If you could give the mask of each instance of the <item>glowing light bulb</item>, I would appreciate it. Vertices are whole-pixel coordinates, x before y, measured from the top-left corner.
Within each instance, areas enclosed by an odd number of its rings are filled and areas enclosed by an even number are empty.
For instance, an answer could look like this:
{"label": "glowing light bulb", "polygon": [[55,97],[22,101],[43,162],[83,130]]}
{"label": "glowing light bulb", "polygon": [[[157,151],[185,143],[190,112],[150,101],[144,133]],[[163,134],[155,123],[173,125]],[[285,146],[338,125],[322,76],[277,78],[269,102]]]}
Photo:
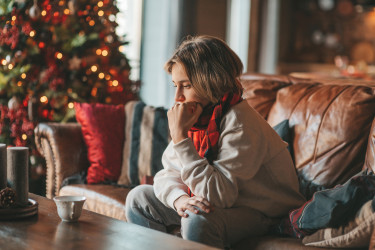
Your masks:
{"label": "glowing light bulb", "polygon": [[69,104],[68,102],[68,108],[73,109],[74,107],[74,103],[70,102]]}
{"label": "glowing light bulb", "polygon": [[101,72],[101,74],[100,72],[98,76],[101,80],[102,79],[105,77],[105,74]]}
{"label": "glowing light bulb", "polygon": [[47,13],[46,10],[43,10],[41,13],[42,16],[46,16]]}
{"label": "glowing light bulb", "polygon": [[24,73],[22,73],[21,76],[22,79],[26,79],[26,74]]}
{"label": "glowing light bulb", "polygon": [[98,88],[94,87],[91,92],[91,94],[94,98],[97,94],[97,89]]}
{"label": "glowing light bulb", "polygon": [[98,68],[96,65],[92,65],[94,66],[91,66],[91,70],[92,72],[96,72]]}
{"label": "glowing light bulb", "polygon": [[112,85],[113,86],[115,87],[118,86],[118,81],[117,80],[113,80]]}
{"label": "glowing light bulb", "polygon": [[102,52],[102,56],[107,56],[108,55],[108,51],[107,50],[103,50]]}
{"label": "glowing light bulb", "polygon": [[56,54],[56,58],[60,60],[60,58],[61,60],[63,56],[62,53],[58,52]]}
{"label": "glowing light bulb", "polygon": [[102,51],[101,49],[97,49],[96,52],[97,55],[101,55]]}
{"label": "glowing light bulb", "polygon": [[97,3],[98,7],[103,7],[103,3],[104,2],[100,1]]}
{"label": "glowing light bulb", "polygon": [[49,102],[48,101],[48,98],[46,96],[42,96],[41,98],[40,96],[40,102],[45,103]]}
{"label": "glowing light bulb", "polygon": [[98,16],[103,16],[104,15],[104,11],[102,10],[101,9],[98,13]]}
{"label": "glowing light bulb", "polygon": [[30,32],[29,35],[30,37],[34,37],[36,32],[34,30]]}
{"label": "glowing light bulb", "polygon": [[8,67],[9,70],[13,69],[13,64],[9,64]]}
{"label": "glowing light bulb", "polygon": [[23,140],[27,140],[27,138],[28,138],[26,134],[22,134],[22,136],[21,136]]}

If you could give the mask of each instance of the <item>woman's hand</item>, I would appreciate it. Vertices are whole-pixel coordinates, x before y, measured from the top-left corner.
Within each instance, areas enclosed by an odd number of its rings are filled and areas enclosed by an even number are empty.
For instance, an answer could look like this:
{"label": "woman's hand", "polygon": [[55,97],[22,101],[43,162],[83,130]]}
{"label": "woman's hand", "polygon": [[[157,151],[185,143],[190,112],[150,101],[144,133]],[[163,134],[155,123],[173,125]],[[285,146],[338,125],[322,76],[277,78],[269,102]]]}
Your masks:
{"label": "woman's hand", "polygon": [[169,110],[167,114],[168,118],[168,123],[172,140],[175,144],[183,140],[188,137],[188,132],[192,126],[196,123],[199,117],[203,110],[201,105],[196,102],[187,102],[185,103],[177,103]]}
{"label": "woman's hand", "polygon": [[[214,210],[213,206],[209,203],[207,199],[200,197],[196,196],[190,197],[186,195],[184,195],[180,197],[174,202],[174,205],[176,209],[178,214],[182,217],[188,217],[188,214],[184,211],[188,210],[196,214],[198,214],[200,210],[202,211],[206,213],[208,213]],[[199,211],[198,208],[200,209]]]}

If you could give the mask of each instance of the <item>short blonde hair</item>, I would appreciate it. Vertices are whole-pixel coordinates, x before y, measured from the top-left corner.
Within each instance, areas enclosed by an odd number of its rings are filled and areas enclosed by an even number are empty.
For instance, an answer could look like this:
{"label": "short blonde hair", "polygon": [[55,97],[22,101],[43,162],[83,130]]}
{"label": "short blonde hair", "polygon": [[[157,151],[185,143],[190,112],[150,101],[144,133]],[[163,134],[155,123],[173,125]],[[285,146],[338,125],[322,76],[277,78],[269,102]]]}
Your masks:
{"label": "short blonde hair", "polygon": [[171,74],[173,65],[176,63],[181,63],[184,67],[187,75],[192,85],[198,96],[208,99],[211,103],[215,104],[228,92],[235,93],[241,95],[242,93],[242,87],[238,78],[242,73],[243,69],[243,65],[240,59],[232,49],[222,40],[218,38],[210,36],[199,36],[195,37],[189,37],[183,41],[174,54],[166,63],[164,67],[167,72]]}

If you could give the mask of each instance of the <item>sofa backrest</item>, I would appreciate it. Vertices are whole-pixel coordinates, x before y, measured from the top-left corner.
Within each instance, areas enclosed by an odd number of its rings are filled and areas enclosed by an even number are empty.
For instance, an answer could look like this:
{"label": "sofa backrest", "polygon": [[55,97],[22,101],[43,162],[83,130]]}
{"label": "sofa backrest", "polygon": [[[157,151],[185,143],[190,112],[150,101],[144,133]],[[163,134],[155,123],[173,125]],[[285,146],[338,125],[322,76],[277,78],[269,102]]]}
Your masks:
{"label": "sofa backrest", "polygon": [[[371,126],[375,115],[375,83],[371,83],[343,80],[317,80],[301,79],[285,76],[273,76],[254,74],[243,75],[242,81],[244,88],[244,98],[273,126],[285,119],[289,119],[290,126],[294,133],[293,145],[295,165],[303,186],[314,187],[331,187],[337,184],[342,183],[361,170],[364,166],[367,144],[369,138]],[[367,157],[367,167],[373,163],[373,150],[372,155]],[[261,98],[257,98],[260,94]]]}
{"label": "sofa backrest", "polygon": [[[242,77],[241,81],[244,88],[243,98],[253,107],[273,126],[288,118],[294,136],[292,144],[294,160],[303,188],[309,189],[308,192],[314,192],[316,188],[323,187],[327,188],[344,182],[364,167],[365,157],[367,148],[367,144],[372,145],[372,154],[366,158],[367,166],[373,165],[374,142],[368,141],[372,122],[375,115],[375,86],[366,86],[357,82],[329,81],[324,82],[287,76],[248,74]],[[122,171],[118,183],[124,185],[138,185],[144,176],[154,175],[157,170],[161,168],[160,156],[170,139],[167,126],[166,110],[162,108],[154,108],[138,102],[131,102],[126,105],[127,126],[125,140]],[[153,137],[162,138],[163,145],[156,145],[160,152],[155,157],[151,157],[153,151],[151,146]],[[156,122],[155,114],[159,114]],[[157,158],[158,162],[152,161]]]}

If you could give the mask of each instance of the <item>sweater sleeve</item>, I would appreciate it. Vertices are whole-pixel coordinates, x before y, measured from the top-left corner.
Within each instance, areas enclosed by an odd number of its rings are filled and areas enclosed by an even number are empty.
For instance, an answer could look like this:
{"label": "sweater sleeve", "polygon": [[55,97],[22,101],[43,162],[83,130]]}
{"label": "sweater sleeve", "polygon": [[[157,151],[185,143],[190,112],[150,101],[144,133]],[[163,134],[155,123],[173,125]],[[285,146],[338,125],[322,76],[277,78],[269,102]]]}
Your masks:
{"label": "sweater sleeve", "polygon": [[237,182],[239,178],[250,180],[256,175],[264,159],[266,152],[266,143],[262,142],[261,135],[249,127],[238,121],[237,116],[233,114],[224,119],[221,124],[222,128],[218,146],[219,150],[217,159],[210,165],[206,158],[201,158],[197,152],[191,140],[187,139],[173,145],[177,157],[182,164],[183,168],[181,174],[181,179],[191,190],[195,195],[203,197],[209,200],[211,204],[218,207],[225,208],[231,207],[237,199],[239,187]]}
{"label": "sweater sleeve", "polygon": [[163,154],[162,158],[162,162],[164,169],[159,171],[154,178],[154,192],[157,198],[165,205],[170,208],[175,209],[174,205],[174,201],[183,195],[187,195],[187,187],[181,179],[181,165],[179,161],[176,157],[175,153],[172,148],[173,142],[170,143]]}

